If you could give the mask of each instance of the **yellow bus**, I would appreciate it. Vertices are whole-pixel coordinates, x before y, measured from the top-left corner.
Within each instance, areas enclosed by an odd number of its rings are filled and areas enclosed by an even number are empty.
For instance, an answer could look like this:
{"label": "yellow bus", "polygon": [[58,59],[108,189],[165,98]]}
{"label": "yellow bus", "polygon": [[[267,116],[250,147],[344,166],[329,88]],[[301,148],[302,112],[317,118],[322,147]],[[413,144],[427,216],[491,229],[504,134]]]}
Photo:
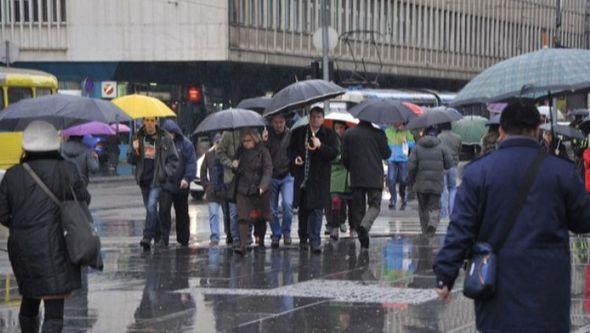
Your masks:
{"label": "yellow bus", "polygon": [[[12,68],[5,68],[0,68],[0,92],[2,95],[2,103],[0,103],[0,110],[23,99],[37,97],[56,93],[58,88],[58,81],[56,77],[48,73],[35,70]],[[13,165],[18,163],[22,152],[21,148],[22,132],[0,132],[0,169],[5,169]]]}

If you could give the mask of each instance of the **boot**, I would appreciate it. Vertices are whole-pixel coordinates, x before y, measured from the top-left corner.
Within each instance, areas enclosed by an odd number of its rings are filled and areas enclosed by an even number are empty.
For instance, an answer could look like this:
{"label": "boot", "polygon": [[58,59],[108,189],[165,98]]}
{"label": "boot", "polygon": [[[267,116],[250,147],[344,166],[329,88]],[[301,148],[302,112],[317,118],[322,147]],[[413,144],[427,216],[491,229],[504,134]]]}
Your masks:
{"label": "boot", "polygon": [[26,333],[38,333],[39,331],[39,317],[27,317],[25,316],[19,315],[19,320],[21,331],[21,332]]}
{"label": "boot", "polygon": [[249,234],[249,225],[246,223],[241,222],[243,223],[239,223],[238,228],[240,236],[240,244],[239,248],[235,249],[235,252],[243,256],[247,253],[246,252],[248,244]]}

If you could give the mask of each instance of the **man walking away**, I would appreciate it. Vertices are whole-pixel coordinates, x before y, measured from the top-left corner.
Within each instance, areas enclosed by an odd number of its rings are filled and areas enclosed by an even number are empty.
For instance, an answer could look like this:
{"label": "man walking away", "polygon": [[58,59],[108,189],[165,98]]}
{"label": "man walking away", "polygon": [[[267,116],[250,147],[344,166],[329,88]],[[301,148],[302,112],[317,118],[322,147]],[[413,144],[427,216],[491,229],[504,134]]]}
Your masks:
{"label": "man walking away", "polygon": [[144,248],[144,251],[149,251],[151,246],[151,242],[156,236],[158,225],[158,219],[157,206],[160,193],[163,185],[167,182],[168,178],[173,176],[178,164],[178,156],[171,135],[156,125],[156,118],[150,117],[143,120],[143,126],[133,138],[127,154],[128,163],[135,166],[135,178],[141,189],[144,205],[146,209],[146,218],[143,237],[139,244]]}
{"label": "man walking away", "polygon": [[87,186],[89,181],[89,177],[91,173],[98,172],[99,169],[98,156],[94,151],[86,146],[82,141],[83,137],[81,136],[70,136],[67,141],[62,145],[61,154],[66,160],[73,162],[76,166],[85,185]]}
{"label": "man walking away", "polygon": [[440,199],[444,184],[444,171],[452,167],[453,163],[452,157],[446,148],[437,137],[438,131],[433,127],[426,129],[426,135],[420,139],[410,155],[409,164],[409,180],[417,194],[419,206],[419,214],[421,226],[423,234],[430,235],[435,235],[440,219]]}
{"label": "man walking away", "polygon": [[369,232],[375,219],[379,216],[382,197],[384,172],[383,167],[383,160],[387,160],[391,156],[391,151],[388,145],[386,136],[381,130],[374,128],[370,122],[361,121],[357,127],[349,130],[345,133],[343,140],[342,155],[343,163],[350,173],[350,186],[352,190],[352,224],[358,234],[362,249],[369,249]]}
{"label": "man walking away", "polygon": [[[437,279],[437,292],[442,299],[447,299],[466,257],[476,240],[490,243],[497,257],[496,288],[490,299],[475,301],[476,325],[478,331],[489,332],[570,332],[571,273],[570,244],[570,233],[590,233],[590,198],[586,192],[573,163],[547,153],[541,161],[528,193],[524,197],[518,214],[513,213],[519,190],[524,186],[523,181],[531,171],[531,165],[539,156],[540,145],[537,140],[539,134],[540,116],[535,107],[511,104],[501,114],[501,133],[508,135],[501,143],[498,150],[474,161],[466,167],[444,243],[435,260],[434,269]],[[505,233],[509,233],[500,249],[494,246]],[[508,226],[509,220],[513,220],[512,227]]]}
{"label": "man walking away", "polygon": [[415,145],[414,137],[411,132],[405,129],[403,123],[397,123],[386,129],[387,142],[391,151],[391,155],[388,160],[387,184],[391,197],[389,204],[389,209],[396,210],[397,196],[396,185],[399,181],[399,193],[401,200],[400,210],[405,210],[407,203],[406,191],[408,172],[408,160],[409,152]]}
{"label": "man walking away", "polygon": [[196,153],[193,144],[185,137],[175,121],[171,120],[166,120],[163,124],[163,129],[169,132],[173,137],[175,147],[178,154],[178,166],[173,176],[168,178],[160,195],[159,204],[160,227],[162,236],[163,245],[167,248],[169,241],[169,237],[171,225],[171,210],[173,204],[174,206],[176,221],[176,228],[177,242],[182,246],[188,246],[190,235],[189,229],[190,223],[188,208],[189,185],[195,179],[197,164]]}
{"label": "man walking away", "polygon": [[299,221],[300,250],[307,250],[309,239],[311,247],[314,254],[321,254],[321,241],[320,234],[324,208],[330,203],[330,185],[331,163],[339,153],[338,141],[334,132],[323,125],[324,119],[324,112],[322,108],[316,107],[311,109],[309,116],[309,126],[300,127],[293,131],[289,147],[289,157],[292,162],[292,173],[295,179],[294,205],[299,207],[298,221]]}
{"label": "man walking away", "polygon": [[[283,236],[283,241],[285,245],[291,245],[291,228],[293,213],[292,209],[293,201],[293,192],[294,180],[290,173],[290,161],[287,152],[291,135],[290,130],[286,128],[286,120],[284,114],[279,114],[272,117],[271,122],[272,128],[269,132],[267,146],[271,156],[273,168],[271,200],[272,215],[271,230],[272,228],[271,247],[275,248],[279,248],[279,241]],[[282,205],[282,224],[280,223],[279,204],[279,196],[280,194]]]}
{"label": "man walking away", "polygon": [[452,131],[451,123],[446,123],[438,126],[441,132],[438,137],[450,153],[453,161],[453,166],[444,172],[444,183],[443,192],[441,198],[441,217],[445,218],[452,213],[456,192],[457,172],[457,168],[459,161],[459,155],[461,151],[462,144],[461,137],[454,133]]}

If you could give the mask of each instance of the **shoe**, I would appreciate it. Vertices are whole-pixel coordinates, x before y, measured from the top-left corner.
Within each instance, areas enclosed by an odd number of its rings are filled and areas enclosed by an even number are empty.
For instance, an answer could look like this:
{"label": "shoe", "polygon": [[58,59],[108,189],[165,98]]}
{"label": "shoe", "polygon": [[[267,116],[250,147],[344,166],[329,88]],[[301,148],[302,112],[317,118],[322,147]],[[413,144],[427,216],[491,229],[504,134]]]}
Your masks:
{"label": "shoe", "polygon": [[184,243],[179,243],[181,248],[187,248],[189,247],[189,243],[187,241],[186,243],[182,242]]}
{"label": "shoe", "polygon": [[226,244],[229,245],[233,243],[233,239],[231,235],[227,235],[226,238]]}
{"label": "shoe", "polygon": [[436,233],[436,228],[432,226],[427,226],[426,231],[426,235],[430,236],[434,236]]}
{"label": "shoe", "polygon": [[292,240],[290,235],[284,235],[284,241],[283,239],[284,245],[288,246],[292,244]]}
{"label": "shoe", "polygon": [[307,240],[301,240],[299,244],[299,249],[302,251],[307,251],[309,247]]}
{"label": "shoe", "polygon": [[144,251],[146,252],[150,251],[151,245],[151,240],[147,238],[143,238],[140,242],[140,246],[142,246]]}
{"label": "shoe", "polygon": [[341,224],[340,227],[340,232],[345,233],[347,232],[347,228],[346,224]]}
{"label": "shoe", "polygon": [[400,211],[404,211],[405,210],[407,206],[407,202],[404,202],[401,204]]}
{"label": "shoe", "polygon": [[337,241],[339,238],[339,228],[333,228],[331,233],[330,234],[330,238],[333,240]]}
{"label": "shoe", "polygon": [[318,255],[322,253],[322,251],[320,247],[315,247],[317,248],[313,248],[312,251],[313,254]]}
{"label": "shoe", "polygon": [[275,249],[278,248],[279,248],[279,239],[272,239],[271,244],[271,248]]}
{"label": "shoe", "polygon": [[330,235],[331,233],[332,228],[330,227],[326,227],[325,232],[324,230],[324,235]]}
{"label": "shoe", "polygon": [[219,246],[219,241],[215,240],[211,240],[213,241],[210,241],[209,246],[211,247],[215,247]]}
{"label": "shoe", "polygon": [[362,248],[367,249],[369,248],[369,236],[368,232],[364,227],[360,226],[357,230],[358,234],[358,237]]}
{"label": "shoe", "polygon": [[396,208],[396,204],[394,203],[390,203],[388,206],[389,210],[395,210]]}

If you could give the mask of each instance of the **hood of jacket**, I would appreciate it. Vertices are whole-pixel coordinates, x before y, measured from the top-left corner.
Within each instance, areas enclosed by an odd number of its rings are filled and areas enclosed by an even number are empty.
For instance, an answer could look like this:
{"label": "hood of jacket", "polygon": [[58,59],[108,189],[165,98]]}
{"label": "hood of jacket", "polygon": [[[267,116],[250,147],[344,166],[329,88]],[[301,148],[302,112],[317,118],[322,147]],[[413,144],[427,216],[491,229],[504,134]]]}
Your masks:
{"label": "hood of jacket", "polygon": [[62,149],[61,150],[63,155],[69,158],[74,158],[83,154],[90,149],[82,143],[74,141],[68,141],[62,145]]}
{"label": "hood of jacket", "polygon": [[173,133],[177,135],[178,136],[183,136],[182,130],[180,128],[175,121],[173,121],[168,119],[164,121],[161,128],[171,133]]}
{"label": "hood of jacket", "polygon": [[432,148],[438,146],[440,143],[441,145],[441,140],[436,137],[428,135],[419,140],[418,144],[423,147],[426,148]]}

